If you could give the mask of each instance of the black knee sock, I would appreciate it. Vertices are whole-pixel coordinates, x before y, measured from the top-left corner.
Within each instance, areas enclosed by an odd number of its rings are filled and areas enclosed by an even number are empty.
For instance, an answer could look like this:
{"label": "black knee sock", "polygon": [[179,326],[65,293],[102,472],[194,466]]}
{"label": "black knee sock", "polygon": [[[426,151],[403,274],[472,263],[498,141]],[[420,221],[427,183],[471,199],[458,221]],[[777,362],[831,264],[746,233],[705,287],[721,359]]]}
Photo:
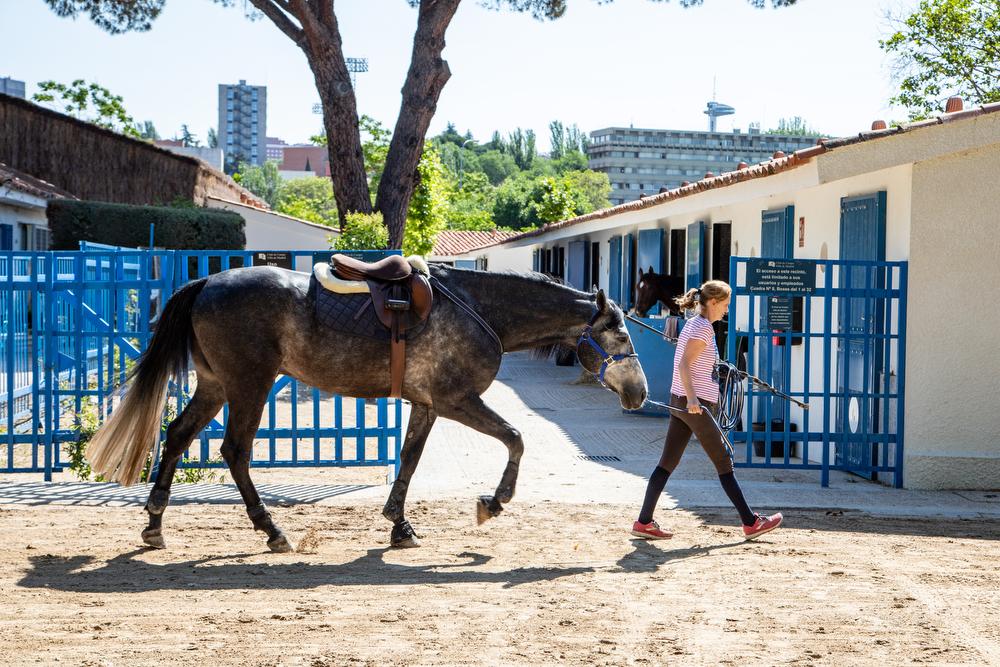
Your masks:
{"label": "black knee sock", "polygon": [[752,525],[756,520],[756,516],[751,510],[747,503],[733,472],[718,476],[724,490],[738,512],[744,525]]}
{"label": "black knee sock", "polygon": [[643,524],[649,523],[652,519],[653,514],[657,501],[665,486],[671,472],[657,465],[649,479],[643,505],[640,513],[638,519]]}

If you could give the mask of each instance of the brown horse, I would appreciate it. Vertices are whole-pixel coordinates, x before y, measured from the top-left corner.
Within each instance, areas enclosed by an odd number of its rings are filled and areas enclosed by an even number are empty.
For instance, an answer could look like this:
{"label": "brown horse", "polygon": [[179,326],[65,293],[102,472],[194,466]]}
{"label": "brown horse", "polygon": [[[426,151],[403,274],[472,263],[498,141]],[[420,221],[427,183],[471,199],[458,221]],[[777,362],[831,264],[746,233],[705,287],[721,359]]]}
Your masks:
{"label": "brown horse", "polygon": [[671,315],[680,316],[680,309],[674,301],[675,297],[681,296],[684,291],[684,278],[680,276],[674,276],[655,273],[651,265],[645,274],[640,267],[639,272],[639,279],[636,289],[636,298],[635,313],[644,318],[648,312],[658,301],[664,304]]}

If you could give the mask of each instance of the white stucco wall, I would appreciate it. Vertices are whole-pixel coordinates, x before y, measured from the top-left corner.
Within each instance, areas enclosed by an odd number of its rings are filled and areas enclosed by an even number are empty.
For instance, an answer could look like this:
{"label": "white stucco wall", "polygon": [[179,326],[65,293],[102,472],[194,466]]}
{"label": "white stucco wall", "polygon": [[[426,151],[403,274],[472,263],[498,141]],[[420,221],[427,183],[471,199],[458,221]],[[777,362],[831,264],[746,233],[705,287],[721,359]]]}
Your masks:
{"label": "white stucco wall", "polygon": [[910,260],[905,429],[905,483],[915,488],[961,488],[1000,489],[1000,409],[995,405],[1000,367],[997,339],[1000,317],[995,298],[1000,276],[1000,142],[916,164],[913,171],[913,207]]}
{"label": "white stucco wall", "polygon": [[[246,222],[245,233],[247,250],[270,250],[277,251],[300,250],[325,250],[332,247],[327,238],[332,235],[339,235],[338,231],[328,227],[229,201],[208,197],[207,201],[208,207],[235,211],[243,216]],[[298,257],[296,261],[295,270],[307,272],[312,271],[312,261],[306,257]]]}
{"label": "white stucco wall", "polygon": [[[7,225],[12,228],[12,236],[13,250],[34,250],[33,243],[35,228],[48,229],[46,213],[47,200],[5,187],[0,186],[0,224]],[[25,228],[28,233],[28,239],[23,238]]]}

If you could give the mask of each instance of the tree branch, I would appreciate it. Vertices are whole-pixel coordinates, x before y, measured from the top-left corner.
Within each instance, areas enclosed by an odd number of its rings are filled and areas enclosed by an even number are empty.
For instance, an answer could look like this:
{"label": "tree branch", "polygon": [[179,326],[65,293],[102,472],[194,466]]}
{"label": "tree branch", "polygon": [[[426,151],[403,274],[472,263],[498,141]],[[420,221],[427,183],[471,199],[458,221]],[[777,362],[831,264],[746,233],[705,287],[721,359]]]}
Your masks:
{"label": "tree branch", "polygon": [[440,57],[445,45],[445,34],[461,0],[422,0],[419,10],[417,30],[414,36],[411,64],[403,88],[403,99],[390,145],[384,172],[377,192],[376,209],[382,212],[390,233],[390,247],[401,247],[407,207],[417,182],[417,166],[420,160],[427,130],[434,114],[441,91],[450,77],[449,65]]}
{"label": "tree branch", "polygon": [[316,49],[323,41],[324,26],[319,21],[314,8],[313,3],[308,0],[289,0],[292,13],[299,19],[311,48]]}
{"label": "tree branch", "polygon": [[292,13],[285,0],[250,0],[253,5],[264,14],[284,33],[297,45],[301,48],[305,48],[305,39],[303,30],[292,22],[285,12]]}

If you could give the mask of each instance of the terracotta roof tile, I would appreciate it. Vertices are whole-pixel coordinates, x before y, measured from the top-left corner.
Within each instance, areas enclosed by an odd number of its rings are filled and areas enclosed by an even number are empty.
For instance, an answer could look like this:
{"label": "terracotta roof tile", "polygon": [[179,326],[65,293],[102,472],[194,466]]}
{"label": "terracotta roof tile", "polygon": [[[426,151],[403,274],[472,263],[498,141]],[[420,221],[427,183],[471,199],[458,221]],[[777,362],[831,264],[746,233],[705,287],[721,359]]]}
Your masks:
{"label": "terracotta roof tile", "polygon": [[446,230],[439,233],[435,240],[432,256],[451,256],[460,254],[484,247],[495,245],[509,238],[517,236],[517,232],[512,232],[496,230],[490,231],[474,231]]}
{"label": "terracotta roof tile", "polygon": [[74,195],[61,189],[54,185],[30,175],[12,168],[0,161],[0,185],[31,195],[48,199],[68,198],[77,199]]}

